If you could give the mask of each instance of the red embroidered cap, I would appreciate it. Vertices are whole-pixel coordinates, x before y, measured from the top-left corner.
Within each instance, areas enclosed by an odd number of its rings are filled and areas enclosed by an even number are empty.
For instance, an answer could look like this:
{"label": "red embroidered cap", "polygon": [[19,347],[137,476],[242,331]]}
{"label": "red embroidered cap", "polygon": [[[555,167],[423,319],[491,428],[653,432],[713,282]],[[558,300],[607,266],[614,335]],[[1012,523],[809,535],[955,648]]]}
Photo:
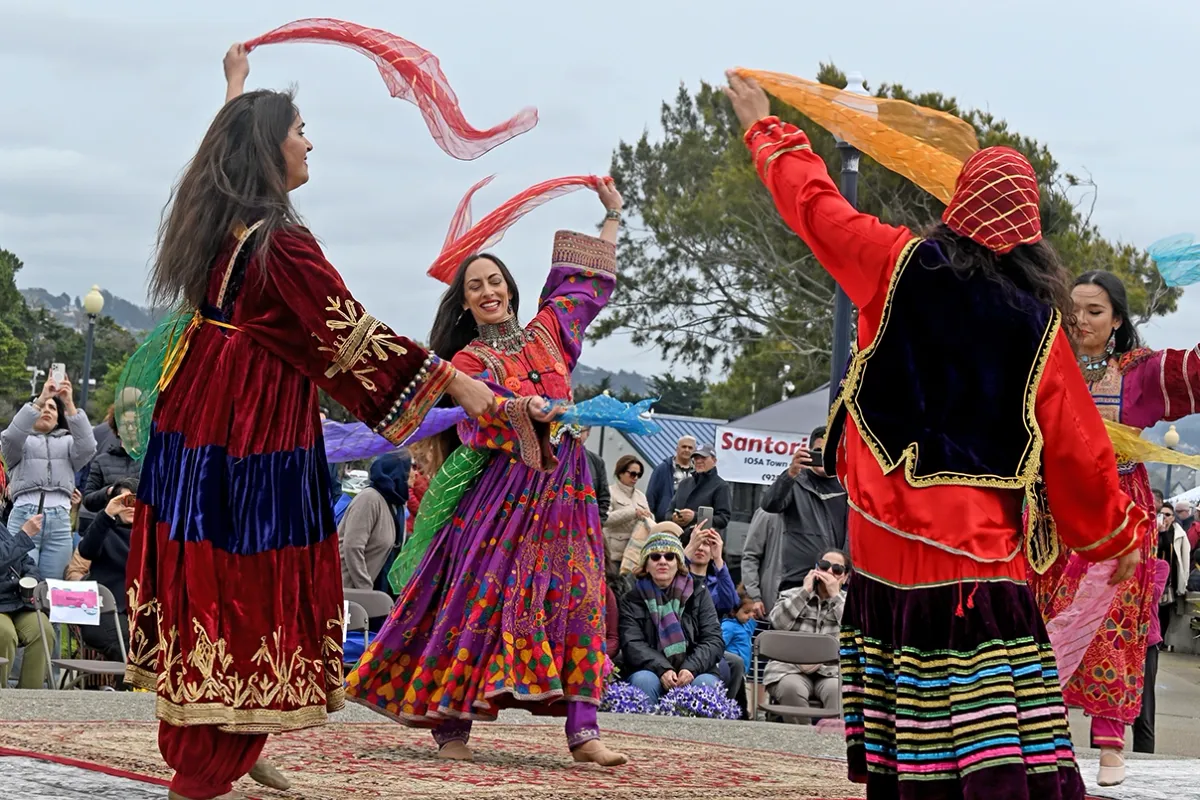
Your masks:
{"label": "red embroidered cap", "polygon": [[957,179],[955,190],[942,218],[952,230],[999,254],[1008,253],[1018,245],[1039,242],[1042,237],[1039,207],[1039,189],[1035,172],[1024,155],[1008,147],[991,147],[976,152],[965,163]]}

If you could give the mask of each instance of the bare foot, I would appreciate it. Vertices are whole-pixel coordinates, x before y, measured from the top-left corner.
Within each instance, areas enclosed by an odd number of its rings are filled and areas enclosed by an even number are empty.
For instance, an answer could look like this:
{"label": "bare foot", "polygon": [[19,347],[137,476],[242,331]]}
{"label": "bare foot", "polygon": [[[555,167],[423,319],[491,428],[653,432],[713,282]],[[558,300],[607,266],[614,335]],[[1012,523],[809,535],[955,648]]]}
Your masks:
{"label": "bare foot", "polygon": [[291,783],[270,761],[260,758],[248,773],[250,778],[258,784],[282,791],[286,791],[291,788]]}
{"label": "bare foot", "polygon": [[604,746],[597,738],[577,747],[571,751],[573,759],[577,762],[588,763],[595,763],[601,766],[610,767],[622,765],[628,762],[628,758],[624,754],[613,751]]}
{"label": "bare foot", "polygon": [[457,740],[453,740],[443,745],[439,748],[438,755],[440,759],[460,761],[473,761],[473,753],[465,743]]}

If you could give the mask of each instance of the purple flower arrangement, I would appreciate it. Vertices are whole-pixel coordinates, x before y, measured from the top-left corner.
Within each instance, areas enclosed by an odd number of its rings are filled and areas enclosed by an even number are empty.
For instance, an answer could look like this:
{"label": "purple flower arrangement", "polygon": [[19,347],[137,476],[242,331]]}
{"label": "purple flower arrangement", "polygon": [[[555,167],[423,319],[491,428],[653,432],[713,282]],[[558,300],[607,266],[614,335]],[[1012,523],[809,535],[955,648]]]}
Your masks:
{"label": "purple flower arrangement", "polygon": [[607,685],[599,710],[606,712],[630,714],[650,714],[654,712],[654,708],[646,694],[628,682],[614,681]]}
{"label": "purple flower arrangement", "polygon": [[692,685],[672,689],[663,696],[657,705],[652,704],[646,694],[629,683],[616,681],[607,686],[600,710],[612,713],[641,714],[651,714],[663,716],[688,717],[737,720],[742,717],[737,703],[727,697],[723,688]]}
{"label": "purple flower arrangement", "polygon": [[654,712],[658,715],[667,716],[736,720],[740,719],[741,715],[739,707],[735,701],[728,698],[723,687],[714,687],[691,684],[687,686],[674,688],[663,696]]}

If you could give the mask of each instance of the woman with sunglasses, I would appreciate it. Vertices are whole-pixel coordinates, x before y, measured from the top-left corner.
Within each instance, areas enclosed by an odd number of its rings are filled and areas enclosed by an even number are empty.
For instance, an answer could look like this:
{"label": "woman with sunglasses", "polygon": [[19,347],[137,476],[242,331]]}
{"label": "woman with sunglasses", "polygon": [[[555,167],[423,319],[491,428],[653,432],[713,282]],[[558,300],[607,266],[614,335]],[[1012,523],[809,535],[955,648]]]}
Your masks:
{"label": "woman with sunglasses", "polygon": [[635,456],[627,454],[618,459],[614,471],[617,480],[609,486],[611,502],[608,518],[603,527],[603,532],[608,548],[608,557],[615,572],[619,574],[622,557],[638,523],[653,524],[654,519],[645,494],[635,486],[645,472],[644,463]]}
{"label": "woman with sunglasses", "polygon": [[666,531],[652,534],[643,548],[641,562],[634,587],[622,598],[620,606],[620,645],[625,667],[630,675],[629,682],[646,694],[653,704],[670,689],[693,684],[714,687],[722,686],[717,670],[725,648],[721,627],[713,601],[704,584],[695,582],[684,563],[684,549],[679,537]]}
{"label": "woman with sunglasses", "polygon": [[[805,578],[802,586],[785,590],[772,608],[769,619],[773,630],[839,635],[845,600],[843,588],[850,575],[851,561],[848,554],[837,548],[822,554]],[[836,665],[797,665],[771,660],[765,668],[763,682],[774,703],[782,705],[808,707],[814,704],[826,709],[837,707],[840,690],[839,671]],[[787,721],[800,722],[799,717]]]}

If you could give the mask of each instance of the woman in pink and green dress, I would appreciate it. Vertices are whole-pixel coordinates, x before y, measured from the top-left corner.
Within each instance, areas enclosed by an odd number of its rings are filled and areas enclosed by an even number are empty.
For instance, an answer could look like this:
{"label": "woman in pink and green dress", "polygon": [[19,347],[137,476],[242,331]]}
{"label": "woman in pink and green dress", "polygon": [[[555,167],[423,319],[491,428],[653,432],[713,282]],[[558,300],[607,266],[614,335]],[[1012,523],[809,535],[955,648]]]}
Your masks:
{"label": "woman in pink and green dress", "polygon": [[615,245],[622,201],[609,178],[596,187],[607,213],[599,238],[566,232],[556,234],[550,272],[531,323],[518,324],[519,292],[511,274],[498,258],[482,253],[463,262],[440,304],[431,336],[431,348],[464,372],[490,382],[503,397],[495,415],[460,423],[456,432],[465,446],[491,454],[479,477],[462,496],[448,524],[434,538],[381,632],[374,638],[347,681],[347,697],[410,726],[432,728],[442,758],[470,760],[469,737],[473,720],[494,720],[502,707],[521,707],[539,714],[566,715],[567,743],[575,760],[613,766],[627,760],[601,744],[596,714],[607,669],[602,531],[583,446],[574,430],[554,421],[550,401],[571,399],[570,374],[579,357],[584,331],[609,299],[615,283]]}
{"label": "woman in pink and green dress", "polygon": [[[1114,274],[1093,270],[1078,277],[1072,290],[1076,314],[1075,343],[1081,369],[1103,418],[1139,429],[1196,413],[1200,399],[1200,350],[1153,350],[1143,347],[1130,318],[1126,288]],[[1156,537],[1147,534],[1138,544],[1142,560],[1134,576],[1119,585],[1104,619],[1078,667],[1064,686],[1066,704],[1081,708],[1091,719],[1092,742],[1101,749],[1100,785],[1115,785],[1124,780],[1125,728],[1138,718],[1144,692],[1154,692],[1154,685],[1144,685],[1147,639],[1162,587],[1156,584]],[[1050,571],[1033,581],[1047,622],[1070,605],[1087,570],[1081,556],[1066,551]],[[1120,488],[1152,516],[1157,510],[1145,464],[1124,459],[1117,452]]]}

